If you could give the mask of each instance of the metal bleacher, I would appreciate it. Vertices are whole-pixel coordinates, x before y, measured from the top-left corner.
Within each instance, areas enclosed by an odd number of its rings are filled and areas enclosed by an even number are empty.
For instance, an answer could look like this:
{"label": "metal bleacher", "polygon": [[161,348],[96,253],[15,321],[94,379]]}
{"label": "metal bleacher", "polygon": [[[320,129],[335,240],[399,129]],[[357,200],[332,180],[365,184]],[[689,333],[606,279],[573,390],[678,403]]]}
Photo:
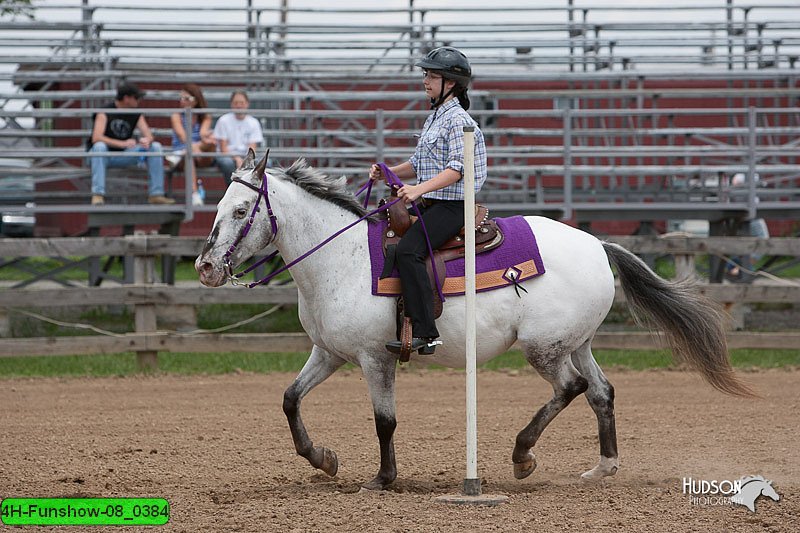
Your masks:
{"label": "metal bleacher", "polygon": [[[344,1],[335,3],[243,1],[189,6],[142,1],[129,4],[58,0],[33,3],[33,20],[23,16],[0,18],[0,84],[0,157],[30,161],[27,172],[36,183],[64,183],[59,191],[34,192],[35,206],[0,204],[1,213],[173,214],[189,221],[199,212],[214,212],[213,202],[194,208],[187,202],[171,207],[142,205],[134,184],[131,194],[103,207],[90,206],[83,140],[88,137],[92,114],[112,97],[117,81],[127,78],[149,90],[143,108],[168,153],[168,114],[177,111],[176,99],[181,83],[201,83],[215,117],[225,112],[231,88],[248,88],[253,116],[261,119],[273,161],[284,165],[301,156],[327,172],[348,175],[355,188],[362,182],[372,161],[398,162],[409,155],[428,110],[413,63],[430,48],[445,44],[462,48],[473,63],[472,113],[487,136],[490,179],[480,198],[495,214],[536,213],[586,224],[595,221],[709,220],[722,233],[749,219],[791,220],[800,217],[800,64],[800,2],[711,2],[671,5],[645,0],[634,6],[615,5],[612,1],[508,2],[496,7],[465,0],[457,8],[420,0],[387,1],[373,6]],[[221,195],[221,178],[212,176],[211,199]],[[745,174],[745,186],[732,187],[731,176]],[[0,167],[0,178],[20,171]],[[174,192],[182,202],[190,191]]]}

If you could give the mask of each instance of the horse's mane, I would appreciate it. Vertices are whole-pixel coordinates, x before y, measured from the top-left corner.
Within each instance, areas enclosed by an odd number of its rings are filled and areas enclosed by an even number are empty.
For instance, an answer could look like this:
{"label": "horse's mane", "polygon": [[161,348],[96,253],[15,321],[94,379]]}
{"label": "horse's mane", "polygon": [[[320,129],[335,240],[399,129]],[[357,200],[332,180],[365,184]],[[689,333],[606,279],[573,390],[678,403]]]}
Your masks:
{"label": "horse's mane", "polygon": [[364,216],[368,211],[358,202],[353,194],[346,187],[346,178],[343,176],[339,178],[332,178],[309,165],[304,158],[298,158],[288,169],[274,169],[281,173],[283,178],[316,197],[330,202],[360,217]]}
{"label": "horse's mane", "polygon": [[741,478],[741,486],[743,487],[747,484],[751,482],[758,481],[770,483],[763,476],[759,475],[755,476],[748,476]]}

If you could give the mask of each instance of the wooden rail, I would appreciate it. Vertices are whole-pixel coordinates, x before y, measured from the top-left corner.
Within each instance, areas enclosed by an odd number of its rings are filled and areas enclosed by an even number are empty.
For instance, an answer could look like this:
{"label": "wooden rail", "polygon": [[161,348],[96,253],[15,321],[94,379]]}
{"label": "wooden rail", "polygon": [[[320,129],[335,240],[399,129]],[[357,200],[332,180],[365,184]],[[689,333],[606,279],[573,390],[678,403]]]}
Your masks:
{"label": "wooden rail", "polygon": [[[293,287],[261,287],[252,290],[236,287],[209,289],[193,283],[174,286],[155,283],[153,277],[155,258],[160,255],[193,256],[202,247],[203,238],[179,238],[160,235],[137,235],[124,237],[36,239],[0,239],[0,257],[45,257],[125,255],[134,257],[134,284],[108,287],[80,287],[67,288],[38,285],[33,288],[0,290],[0,314],[13,313],[15,308],[36,308],[113,305],[133,305],[136,331],[110,336],[0,338],[0,357],[40,355],[95,354],[137,352],[142,366],[154,366],[158,351],[199,352],[273,352],[304,351],[310,349],[310,339],[303,333],[245,334],[189,334],[158,329],[156,306],[195,306],[226,303],[296,304],[298,291]],[[638,253],[671,254],[687,258],[707,254],[737,255],[754,253],[800,257],[800,238],[752,238],[667,236],[663,237],[611,237],[607,239]],[[698,290],[721,303],[800,303],[800,285],[791,281],[748,284],[717,284],[698,281]],[[800,331],[771,333],[729,332],[730,348],[800,348]],[[652,349],[660,346],[657,336],[646,332],[599,332],[594,343],[595,348]],[[617,290],[616,302],[624,302],[624,296]]]}

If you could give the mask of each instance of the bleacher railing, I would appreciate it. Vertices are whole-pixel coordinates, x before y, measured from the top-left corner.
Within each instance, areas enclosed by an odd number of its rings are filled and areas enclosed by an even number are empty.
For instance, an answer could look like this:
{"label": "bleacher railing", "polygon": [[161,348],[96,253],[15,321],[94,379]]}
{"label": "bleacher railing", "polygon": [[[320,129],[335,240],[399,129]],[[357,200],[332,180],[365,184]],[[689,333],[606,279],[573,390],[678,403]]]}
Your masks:
{"label": "bleacher railing", "polygon": [[[723,218],[794,218],[800,216],[800,108],[750,108],[709,109],[631,109],[475,110],[473,114],[487,138],[489,161],[489,182],[479,198],[497,213],[535,213],[580,221],[606,219],[660,220],[678,218],[717,220]],[[423,109],[409,110],[316,111],[311,109],[283,110],[251,109],[252,114],[264,123],[282,124],[280,129],[266,129],[265,143],[275,164],[286,166],[300,156],[327,173],[347,175],[354,189],[365,180],[368,167],[375,161],[400,162],[412,154],[416,134],[429,111]],[[0,148],[0,158],[29,159],[33,164],[25,172],[36,182],[71,181],[74,192],[54,197],[51,192],[34,194],[36,206],[4,205],[0,196],[0,212],[86,212],[95,209],[125,209],[123,205],[88,206],[89,168],[86,146]],[[65,117],[90,116],[103,108],[67,108],[8,113],[11,117],[32,119],[41,123]],[[87,138],[90,130],[35,129],[27,135],[40,141]],[[185,112],[189,121],[193,110],[141,109],[151,124],[164,124],[172,112]],[[155,127],[155,132],[165,149],[152,155],[177,155],[169,146],[169,128]],[[188,201],[181,207],[190,219],[194,210],[214,210],[213,204],[195,208]],[[186,189],[174,193],[182,201],[191,197],[191,180],[185,180]],[[184,155],[187,169],[196,157],[222,154],[192,154],[191,149]],[[18,168],[0,168],[0,175],[21,174]],[[200,109],[217,117],[228,109]],[[219,178],[215,191],[220,196],[224,186]],[[14,135],[4,130],[1,136]]]}
{"label": "bleacher railing", "polygon": [[24,46],[18,62],[46,64],[62,61],[83,62],[101,67],[145,65],[150,68],[193,65],[205,68],[239,68],[261,72],[339,71],[343,68],[351,72],[400,72],[410,70],[416,56],[444,43],[464,49],[484,72],[547,70],[583,71],[645,69],[676,67],[735,69],[794,68],[800,53],[800,10],[797,2],[704,2],[679,5],[643,1],[636,5],[574,0],[493,6],[467,1],[451,6],[415,1],[389,1],[375,7],[341,2],[320,5],[250,0],[213,5],[149,2],[111,4],[87,1],[79,2],[34,2],[34,21],[22,18],[0,21],[0,49]]}

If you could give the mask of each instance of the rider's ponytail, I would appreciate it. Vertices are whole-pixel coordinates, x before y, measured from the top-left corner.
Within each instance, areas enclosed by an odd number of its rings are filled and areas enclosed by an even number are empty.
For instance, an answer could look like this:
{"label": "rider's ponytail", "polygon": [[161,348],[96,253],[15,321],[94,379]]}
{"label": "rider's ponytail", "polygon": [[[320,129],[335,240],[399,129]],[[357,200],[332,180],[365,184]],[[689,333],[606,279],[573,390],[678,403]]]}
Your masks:
{"label": "rider's ponytail", "polygon": [[461,91],[457,95],[459,102],[464,110],[468,110],[470,106],[470,100],[467,94],[467,88],[463,87]]}

